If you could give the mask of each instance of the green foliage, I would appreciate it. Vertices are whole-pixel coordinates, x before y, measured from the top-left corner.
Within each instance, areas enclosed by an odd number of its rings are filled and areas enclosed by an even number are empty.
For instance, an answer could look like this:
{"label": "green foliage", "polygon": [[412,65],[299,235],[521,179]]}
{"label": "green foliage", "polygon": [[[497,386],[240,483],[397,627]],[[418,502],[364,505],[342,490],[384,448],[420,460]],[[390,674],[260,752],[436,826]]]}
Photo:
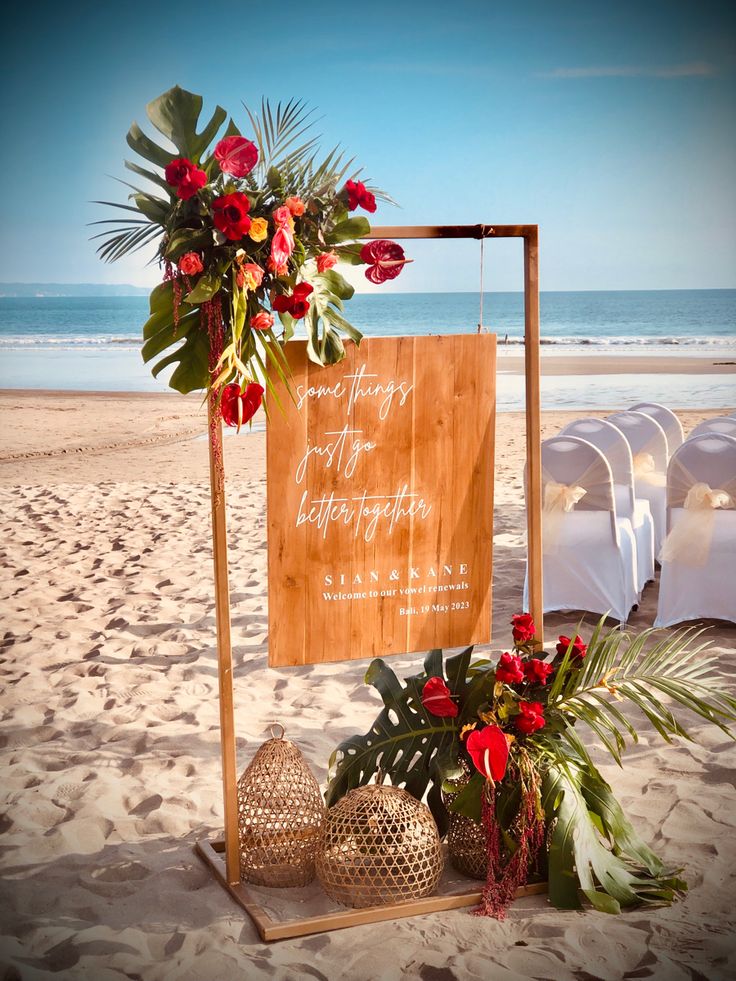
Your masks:
{"label": "green foliage", "polygon": [[[190,307],[202,305],[218,295],[224,315],[226,359],[220,363],[216,381],[222,385],[233,378],[260,377],[273,394],[270,372],[288,383],[288,365],[280,348],[293,334],[295,321],[287,314],[280,314],[282,333],[250,331],[249,320],[279,293],[289,294],[307,272],[314,291],[306,321],[310,359],[322,365],[333,364],[345,357],[342,336],[359,343],[362,335],[344,316],[344,301],[352,297],[353,289],[334,269],[318,275],[313,264],[305,268],[318,254],[336,244],[339,259],[355,264],[360,262],[360,246],[352,240],[368,233],[371,227],[364,217],[348,215],[345,193],[337,186],[359,173],[338,146],[320,157],[318,136],[313,135],[314,112],[298,99],[273,107],[264,99],[257,114],[245,107],[260,155],[252,171],[240,179],[221,172],[213,150],[216,140],[241,133],[232,119],[222,131],[227,115],[219,105],[208,119],[200,122],[203,98],[176,86],[146,105],[148,119],[167,144],[162,146],[134,123],[127,134],[127,143],[144,164],[125,160],[126,168],[149,183],[147,190],[121,180],[130,190],[127,203],[96,202],[115,209],[118,216],[91,223],[102,227],[94,236],[101,259],[111,262],[155,244],[159,263],[178,263],[187,251],[198,254],[205,271],[188,285],[186,300]],[[251,218],[267,218],[291,196],[301,197],[308,209],[295,220],[294,249],[286,271],[277,274],[267,269],[269,239],[259,244],[246,235],[232,242],[214,228],[213,199],[237,191],[248,195]],[[185,391],[191,386],[206,387],[212,380],[203,370],[208,339],[192,330],[193,311],[184,309],[182,327],[174,329],[172,307],[166,324],[144,345],[144,360],[149,361],[171,347],[171,353],[153,365],[154,376],[168,365],[177,364],[170,386]],[[180,199],[175,188],[169,185],[162,170],[175,158],[183,157],[204,170],[208,183],[189,198]],[[248,305],[236,286],[233,267],[238,255],[266,270],[262,284],[251,293]],[[391,200],[376,188],[371,188],[378,197]],[[159,304],[164,293],[152,302]]]}
{"label": "green foliage", "polygon": [[[427,711],[421,702],[421,690],[427,678],[442,670],[442,655],[440,651],[431,651],[425,660],[423,673],[409,678],[403,687],[390,667],[381,659],[372,660],[364,680],[377,689],[385,706],[366,735],[349,737],[337,747],[330,760],[331,779],[326,794],[327,803],[331,806],[352,788],[368,784],[379,770],[389,777],[394,785],[401,786],[420,800],[430,786],[428,803],[440,828],[446,828],[448,819],[440,794],[443,780],[459,775],[457,732],[453,719],[436,717]],[[461,665],[469,660],[471,648],[448,660],[448,682],[452,687],[452,679],[465,678]]]}
{"label": "green foliage", "polygon": [[[687,628],[661,637],[659,631],[647,630],[637,636],[617,630],[604,632],[602,619],[595,629],[583,661],[568,651],[554,660],[554,680],[537,696],[545,701],[545,728],[525,737],[515,733],[542,780],[542,800],[548,831],[548,873],[550,901],[561,908],[578,909],[585,900],[599,910],[612,913],[636,904],[671,903],[687,886],[639,837],[587,752],[580,730],[586,726],[619,763],[628,740],[637,741],[637,728],[619,704],[622,700],[639,710],[667,742],[676,736],[691,738],[671,707],[673,703],[731,735],[730,725],[736,720],[736,700],[724,692],[714,668],[715,658],[704,654],[705,645],[696,643],[702,631]],[[495,666],[486,659],[471,662],[472,647],[444,663],[441,650],[428,653],[422,672],[401,683],[381,659],[371,663],[365,680],[379,690],[385,706],[367,733],[344,740],[331,757],[327,801],[331,806],[349,789],[369,782],[379,768],[421,800],[425,793],[442,832],[447,825],[440,790],[454,794],[450,809],[480,822],[484,778],[476,771],[459,791],[455,782],[462,773],[460,730],[466,724],[490,719],[503,726],[513,717],[513,691],[496,679]],[[457,718],[438,718],[423,707],[420,694],[428,677],[444,677],[460,708]],[[496,785],[496,812],[508,843],[519,796],[513,765],[502,782]]]}

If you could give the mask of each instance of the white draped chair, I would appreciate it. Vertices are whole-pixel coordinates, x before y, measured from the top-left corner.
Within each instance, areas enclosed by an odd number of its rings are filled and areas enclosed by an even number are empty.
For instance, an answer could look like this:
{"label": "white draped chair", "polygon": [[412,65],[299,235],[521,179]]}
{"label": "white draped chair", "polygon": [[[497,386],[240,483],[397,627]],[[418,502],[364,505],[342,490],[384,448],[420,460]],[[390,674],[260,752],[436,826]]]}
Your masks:
{"label": "white draped chair", "polygon": [[736,446],[736,438],[718,433],[706,433],[689,439],[674,454],[669,465],[667,479],[667,510],[668,534],[662,547],[659,601],[655,626],[662,627],[702,617],[736,621]]}
{"label": "white draped chair", "polygon": [[660,424],[649,415],[636,411],[623,411],[605,417],[622,432],[628,441],[632,453],[635,494],[636,498],[646,499],[649,503],[654,525],[654,536],[655,556],[659,553],[666,531],[666,474],[668,459],[666,436]]}
{"label": "white draped chair", "polygon": [[652,402],[640,402],[630,407],[631,411],[641,412],[655,419],[662,428],[666,436],[668,451],[668,458],[684,442],[684,432],[679,419],[673,411],[661,404]]}
{"label": "white draped chair", "polygon": [[720,416],[703,421],[694,428],[687,438],[690,439],[705,433],[719,433],[736,437],[736,416]]}
{"label": "white draped chair", "polygon": [[[629,518],[617,517],[611,469],[601,451],[590,443],[576,437],[558,436],[542,442],[543,538],[543,603],[545,612],[560,610],[582,610],[600,614],[609,614],[624,623],[637,601],[634,533]],[[528,572],[524,589],[524,608],[528,610]]]}
{"label": "white draped chair", "polygon": [[653,522],[648,500],[635,498],[632,455],[628,442],[620,430],[605,419],[589,417],[577,420],[564,427],[559,434],[582,438],[597,447],[604,455],[611,469],[612,474],[617,515],[631,520],[636,546],[637,590],[640,594],[646,583],[654,579],[654,543]]}

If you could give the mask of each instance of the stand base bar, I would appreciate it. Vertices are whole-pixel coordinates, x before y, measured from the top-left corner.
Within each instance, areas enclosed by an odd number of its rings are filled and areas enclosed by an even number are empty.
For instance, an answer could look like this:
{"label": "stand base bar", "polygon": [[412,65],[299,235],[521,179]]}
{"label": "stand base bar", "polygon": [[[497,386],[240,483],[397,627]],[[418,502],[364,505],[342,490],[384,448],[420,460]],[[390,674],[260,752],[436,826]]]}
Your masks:
{"label": "stand base bar", "polygon": [[[248,913],[257,929],[262,940],[267,942],[297,937],[360,925],[461,908],[479,904],[483,886],[469,881],[468,892],[460,894],[440,895],[383,906],[360,909],[344,909],[327,914],[284,921],[276,921],[254,900],[245,883],[234,884],[228,883],[224,856],[225,848],[224,839],[204,839],[196,843],[195,850],[211,870],[219,882],[239,905]],[[547,893],[547,883],[534,883],[517,889],[516,898]]]}

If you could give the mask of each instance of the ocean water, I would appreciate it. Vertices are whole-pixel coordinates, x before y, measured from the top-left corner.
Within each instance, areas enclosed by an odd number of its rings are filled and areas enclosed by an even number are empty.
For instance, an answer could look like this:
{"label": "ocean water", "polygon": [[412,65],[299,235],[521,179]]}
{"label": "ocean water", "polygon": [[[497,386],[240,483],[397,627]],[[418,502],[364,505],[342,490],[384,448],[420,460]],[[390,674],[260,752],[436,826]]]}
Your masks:
{"label": "ocean water", "polygon": [[[663,358],[661,371],[652,376],[622,375],[595,376],[582,381],[558,376],[543,378],[542,393],[544,406],[585,407],[624,405],[644,387],[648,398],[678,406],[729,406],[736,401],[733,375],[708,375],[706,359],[736,360],[736,290],[681,290],[675,291],[547,292],[541,294],[541,335],[545,358],[565,354],[652,354]],[[0,387],[126,391],[167,391],[165,380],[154,380],[139,356],[141,329],[149,313],[146,296],[93,297],[43,297],[0,297]],[[347,304],[347,317],[368,336],[467,332],[475,329],[479,321],[479,296],[473,293],[358,294]],[[523,296],[519,293],[488,293],[484,295],[484,326],[495,331],[506,350],[523,350]],[[498,408],[518,408],[523,402],[523,383],[518,376],[499,374]],[[679,375],[667,372],[666,358],[674,353],[704,358],[703,374]]]}

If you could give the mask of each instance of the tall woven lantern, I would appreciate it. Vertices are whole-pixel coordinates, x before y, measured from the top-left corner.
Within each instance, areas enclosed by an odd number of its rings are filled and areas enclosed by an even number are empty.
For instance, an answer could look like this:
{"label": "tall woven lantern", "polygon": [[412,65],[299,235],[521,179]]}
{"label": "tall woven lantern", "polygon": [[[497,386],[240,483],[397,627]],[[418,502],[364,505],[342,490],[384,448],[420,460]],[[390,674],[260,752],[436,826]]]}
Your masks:
{"label": "tall woven lantern", "polygon": [[349,907],[365,907],[383,905],[425,897],[435,890],[443,868],[443,860],[438,829],[428,808],[401,788],[374,784],[353,789],[328,811],[322,828],[316,862],[317,874],[325,892],[333,899]]}
{"label": "tall woven lantern", "polygon": [[248,882],[273,887],[291,887],[307,885],[315,876],[314,858],[325,807],[319,787],[299,750],[291,741],[284,739],[284,729],[279,724],[280,733],[264,743],[238,781],[238,815],[241,877]]}

